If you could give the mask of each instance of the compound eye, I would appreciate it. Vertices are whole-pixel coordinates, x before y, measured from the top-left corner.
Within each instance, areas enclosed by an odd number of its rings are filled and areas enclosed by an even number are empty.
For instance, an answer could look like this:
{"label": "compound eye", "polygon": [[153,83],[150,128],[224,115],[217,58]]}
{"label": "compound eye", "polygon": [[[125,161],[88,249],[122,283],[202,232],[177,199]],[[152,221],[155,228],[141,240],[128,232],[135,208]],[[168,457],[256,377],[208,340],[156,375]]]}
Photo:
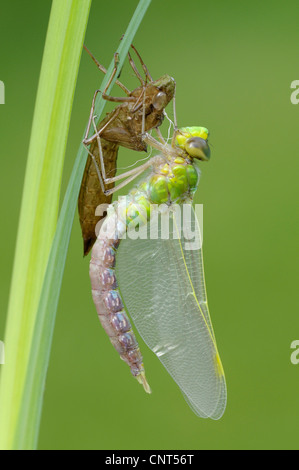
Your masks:
{"label": "compound eye", "polygon": [[153,102],[153,107],[158,110],[163,110],[167,103],[167,97],[166,93],[159,91],[161,92],[158,92]]}
{"label": "compound eye", "polygon": [[188,139],[187,139],[185,143],[185,149],[189,155],[193,158],[195,158],[199,159],[203,161],[208,161],[210,158],[210,149],[207,141],[206,140],[199,137],[193,137]]}

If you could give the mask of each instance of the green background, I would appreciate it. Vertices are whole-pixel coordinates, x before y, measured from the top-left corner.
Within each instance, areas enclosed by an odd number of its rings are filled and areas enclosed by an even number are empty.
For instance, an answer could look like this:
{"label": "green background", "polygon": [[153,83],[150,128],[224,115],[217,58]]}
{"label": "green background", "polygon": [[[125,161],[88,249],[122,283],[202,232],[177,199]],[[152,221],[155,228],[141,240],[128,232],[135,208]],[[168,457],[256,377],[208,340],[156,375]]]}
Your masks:
{"label": "green background", "polygon": [[[175,77],[177,84],[176,104],[179,125],[204,125],[211,130],[212,161],[202,166],[202,176],[196,202],[204,204],[204,256],[209,305],[228,385],[228,406],[222,419],[217,422],[197,418],[188,407],[179,390],[153,353],[140,341],[152,394],[148,397],[131,376],[128,367],[120,361],[99,323],[91,297],[87,258],[83,259],[79,221],[75,218],[59,305],[45,393],[39,445],[41,449],[221,449],[298,448],[299,394],[299,366],[291,365],[291,341],[299,339],[298,264],[298,246],[299,106],[290,104],[291,82],[299,78],[298,1],[245,1],[153,0],[134,42],[155,79],[166,73]],[[39,74],[51,3],[50,0],[9,1],[0,0],[0,79],[5,82],[6,104],[0,106],[1,241],[0,290],[0,340],[4,337],[5,319],[28,146]],[[85,42],[102,64],[108,66],[137,4],[135,0],[93,1]],[[85,52],[82,56],[72,115],[63,184],[64,191],[87,120],[94,90],[100,85],[102,77]],[[130,68],[126,65],[120,78],[130,88],[138,86]],[[119,165],[125,167],[137,158],[132,152],[120,150]]]}

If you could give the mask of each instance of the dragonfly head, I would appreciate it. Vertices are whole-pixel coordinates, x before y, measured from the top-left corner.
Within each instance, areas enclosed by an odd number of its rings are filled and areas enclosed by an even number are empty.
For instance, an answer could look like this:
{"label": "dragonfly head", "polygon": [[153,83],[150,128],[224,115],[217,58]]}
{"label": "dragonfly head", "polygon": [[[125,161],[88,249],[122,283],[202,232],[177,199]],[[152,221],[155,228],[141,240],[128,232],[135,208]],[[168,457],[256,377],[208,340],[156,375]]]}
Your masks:
{"label": "dragonfly head", "polygon": [[202,161],[208,161],[210,158],[210,148],[207,141],[205,139],[198,137],[194,137],[187,139],[185,145],[185,149],[189,155],[193,158],[196,158]]}
{"label": "dragonfly head", "polygon": [[187,127],[179,130],[178,134],[176,138],[176,144],[181,148],[186,151],[191,158],[195,158],[204,161],[208,161],[210,158],[210,148],[208,144],[208,140],[209,132],[207,128],[201,127]]}

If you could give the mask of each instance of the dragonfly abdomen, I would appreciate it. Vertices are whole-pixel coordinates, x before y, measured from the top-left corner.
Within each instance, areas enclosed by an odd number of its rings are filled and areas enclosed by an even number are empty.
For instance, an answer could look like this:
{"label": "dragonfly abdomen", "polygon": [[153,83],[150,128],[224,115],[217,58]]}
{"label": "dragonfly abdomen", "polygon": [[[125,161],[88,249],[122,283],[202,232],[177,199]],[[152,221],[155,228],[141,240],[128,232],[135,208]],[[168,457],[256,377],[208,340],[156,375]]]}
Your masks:
{"label": "dragonfly abdomen", "polygon": [[92,287],[92,294],[99,318],[104,329],[108,335],[112,344],[119,354],[121,358],[129,365],[132,373],[144,387],[146,392],[150,393],[150,388],[145,378],[144,369],[142,358],[138,343],[123,305],[119,291],[115,273],[115,264],[116,248],[118,241],[114,237],[109,239],[104,237],[98,238],[92,251],[90,266],[90,275]]}

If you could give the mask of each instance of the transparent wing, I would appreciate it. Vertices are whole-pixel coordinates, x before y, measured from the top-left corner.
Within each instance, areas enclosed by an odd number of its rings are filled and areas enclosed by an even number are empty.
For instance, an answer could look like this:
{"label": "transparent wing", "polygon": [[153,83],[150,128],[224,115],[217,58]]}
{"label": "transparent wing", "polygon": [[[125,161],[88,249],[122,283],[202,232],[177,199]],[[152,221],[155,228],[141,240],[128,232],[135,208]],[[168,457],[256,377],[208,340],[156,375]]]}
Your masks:
{"label": "transparent wing", "polygon": [[[200,417],[218,419],[222,416],[226,405],[226,387],[224,374],[216,344],[207,303],[199,226],[191,205],[185,205],[177,210],[175,217],[169,217],[169,235],[160,217],[148,224],[143,233],[143,239],[131,239],[136,237],[136,231],[128,234],[126,239],[120,244],[116,262],[116,272],[120,290],[125,306],[142,338],[159,359],[179,386],[187,401],[195,413]],[[186,208],[189,207],[189,216],[186,216]]]}

